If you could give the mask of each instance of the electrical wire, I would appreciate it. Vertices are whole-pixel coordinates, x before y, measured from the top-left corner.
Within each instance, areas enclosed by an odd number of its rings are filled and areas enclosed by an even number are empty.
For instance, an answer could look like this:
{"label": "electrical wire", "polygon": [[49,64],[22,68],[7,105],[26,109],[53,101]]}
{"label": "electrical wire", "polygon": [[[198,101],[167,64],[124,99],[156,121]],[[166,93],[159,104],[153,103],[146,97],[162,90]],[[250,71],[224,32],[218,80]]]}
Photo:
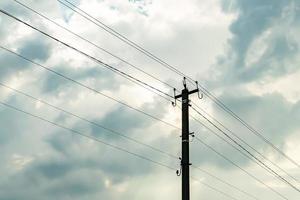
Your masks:
{"label": "electrical wire", "polygon": [[240,117],[227,106],[220,100],[214,95],[205,88],[199,84],[199,88],[200,87],[202,92],[206,95],[216,104],[223,110],[233,117],[234,118],[245,127],[252,133],[258,137],[276,151],[292,163],[299,168],[300,168],[300,165],[293,159],[282,151],[276,146],[268,139],[250,125],[244,120]]}
{"label": "electrical wire", "polygon": [[[87,122],[108,132],[117,135],[135,143],[136,143],[151,149],[162,154],[166,155],[171,158],[174,159],[178,160],[179,157],[169,153],[151,145],[142,142],[131,137],[125,135],[121,133],[110,128],[108,128],[100,124],[78,115],[54,105],[47,102],[41,99],[19,90],[0,82],[0,86],[10,90],[27,97],[37,102],[43,103],[44,104],[57,110],[69,115],[77,118],[85,122]],[[240,192],[254,199],[258,200],[258,198],[251,194],[229,183],[201,168],[192,166],[192,168],[196,169],[206,174],[223,183]]]}
{"label": "electrical wire", "polygon": [[122,101],[108,95],[82,83],[66,76],[63,74],[45,66],[34,61],[30,59],[7,48],[0,45],[0,48],[21,58],[35,65],[36,66],[40,67],[47,71],[52,73],[63,78],[76,84],[95,93],[120,104],[133,110],[151,118],[162,123],[174,128],[178,130],[182,130],[180,128],[174,125],[159,118],[141,110],[130,105]]}
{"label": "electrical wire", "polygon": [[213,120],[219,124],[222,127],[229,132],[236,138],[241,142],[250,148],[258,154],[264,159],[268,161],[272,164],[278,169],[284,173],[289,177],[295,181],[299,183],[299,180],[294,177],[291,175],[286,171],[278,165],[272,161],[260,152],[253,147],[243,139],[234,132],[228,128],[222,123],[218,120],[203,109],[199,106],[197,104],[193,103],[193,107],[194,106],[199,109],[203,112]]}
{"label": "electrical wire", "polygon": [[[65,75],[63,75],[52,70],[33,61],[23,56],[4,47],[0,46],[0,48],[1,48],[15,55],[28,61],[35,65],[42,67],[43,69],[47,69],[46,70],[56,74],[57,75],[62,77],[68,80],[73,82],[78,84],[78,82],[76,81],[74,82],[74,80],[64,76]],[[79,84],[81,86],[86,87],[88,87],[81,84]],[[177,156],[171,156],[174,158]],[[40,99],[37,100],[41,101]],[[86,88],[89,89],[91,88]]]}
{"label": "electrical wire", "polygon": [[[60,0],[56,0],[60,3],[83,17],[96,25],[107,32],[131,46],[145,55],[150,58],[167,68],[181,76],[186,77],[188,81],[195,85],[196,81],[182,72],[177,69],[179,67],[175,67],[167,63],[139,45],[113,29],[98,19],[89,14],[85,11],[74,4],[67,0],[62,1]],[[200,84],[196,84],[200,86],[202,92],[204,93],[212,100],[221,108],[241,123],[249,130],[279,153],[299,168],[300,166],[297,162],[287,155],[276,146],[268,139],[265,137],[246,122],[242,119],[222,102],[211,93],[204,87]]]}
{"label": "electrical wire", "polygon": [[[83,12],[90,17],[92,16],[89,15],[85,12],[80,9],[73,4],[69,2],[66,0],[65,1],[67,2],[78,9]],[[287,181],[279,175],[276,175],[280,177],[280,179],[283,179],[283,181]],[[293,187],[299,191],[296,187],[292,186]],[[68,6],[66,4],[63,5]],[[92,19],[97,20],[95,18]],[[119,36],[121,35],[117,33]],[[204,90],[207,92],[209,91]],[[60,1],[59,1],[59,2],[63,3]],[[97,22],[99,22],[98,19]],[[108,29],[111,30],[113,29]],[[277,174],[276,171],[275,173]],[[203,87],[202,89],[204,89]]]}
{"label": "electrical wire", "polygon": [[108,26],[85,11],[79,8],[74,4],[69,1],[65,0],[64,1],[64,2],[60,0],[57,0],[59,3],[73,11],[81,16],[94,24],[110,34],[134,48],[148,57],[162,65],[170,70],[183,77],[187,77],[188,80],[194,84],[195,84],[192,78],[191,78],[183,73],[177,69],[156,56],[139,45],[126,37]]}
{"label": "electrical wire", "polygon": [[[154,160],[139,154],[129,151],[126,149],[106,142],[92,136],[84,134],[84,133],[78,131],[67,127],[57,123],[44,118],[34,114],[28,112],[11,105],[4,102],[0,101],[0,104],[14,110],[30,116],[52,125],[68,131],[80,136],[84,137],[98,143],[100,143],[107,146],[118,150],[144,160],[152,163],[153,164],[166,168],[170,170],[176,170],[176,169],[165,164]],[[204,182],[197,179],[194,179],[203,185],[231,199],[235,200],[237,199],[233,197],[225,192],[222,191]]]}
{"label": "electrical wire", "polygon": [[290,200],[289,199],[277,191],[273,188],[268,185],[259,179],[243,168],[241,167],[237,164],[231,160],[221,153],[216,150],[211,146],[206,143],[198,137],[196,136],[195,135],[195,139],[212,151],[219,156],[239,169],[258,182],[269,189],[273,192],[278,195],[282,198],[286,200]]}
{"label": "electrical wire", "polygon": [[[23,95],[24,95],[37,101],[45,104],[61,111],[71,115],[85,121],[104,129],[108,131],[119,135],[123,137],[125,136],[128,139],[132,140],[132,139],[124,135],[102,126],[103,125],[96,124],[96,123],[79,116],[70,112],[60,108],[56,106],[54,106],[42,100],[25,93],[19,90],[17,90],[13,88],[2,83],[0,83],[1,86],[5,87]],[[177,157],[173,155],[163,151],[157,148],[140,142],[134,139],[133,140],[134,142],[141,144],[159,152],[167,155],[173,158],[176,158],[177,160]],[[0,47],[1,48],[22,58],[28,61],[45,69],[50,69],[45,67],[38,64],[33,61],[18,54],[8,49],[1,46]],[[52,72],[56,74],[54,70],[49,70]],[[239,190],[240,192],[245,193],[244,191],[240,190]],[[61,74],[57,74],[57,75],[61,76]],[[65,78],[67,77],[63,76],[61,77]],[[236,189],[237,189],[237,187],[233,187]],[[69,78],[68,80],[70,80]],[[215,176],[214,177],[215,179]]]}
{"label": "electrical wire", "polygon": [[172,158],[178,159],[178,156],[174,156],[174,155],[159,149],[159,148],[149,145],[138,140],[121,133],[113,129],[109,128],[105,126],[78,115],[66,110],[49,103],[39,98],[33,96],[29,94],[9,86],[8,85],[1,82],[0,81],[0,86],[8,89],[22,95],[27,97],[37,102],[38,102],[42,103],[46,105],[62,112],[69,115],[88,123],[92,125],[100,128],[106,131],[107,134],[108,132],[119,136],[135,143],[146,147],[151,149],[157,152],[168,156]]}
{"label": "electrical wire", "polygon": [[[227,140],[218,134],[213,130],[209,127],[203,123],[195,117],[193,115],[189,114],[190,119],[191,118],[198,123],[204,127],[208,130],[213,134],[228,144],[240,153],[250,160],[254,162],[260,166],[261,167],[268,171],[269,171],[266,167],[262,165],[247,154],[242,151]],[[211,147],[215,152],[216,150],[212,147],[210,145],[210,149]],[[178,107],[180,106],[178,105],[177,105]],[[244,171],[244,169],[241,170]],[[208,173],[207,175],[209,175]],[[264,184],[263,182],[262,184]]]}
{"label": "electrical wire", "polygon": [[209,172],[199,167],[195,166],[192,165],[191,168],[193,168],[197,170],[202,172],[202,173],[206,174],[211,177],[212,177],[222,183],[232,188],[233,188],[238,191],[253,199],[258,200],[260,199],[255,196],[245,191],[230,183],[226,181],[224,181],[224,180]]}
{"label": "electrical wire", "polygon": [[216,125],[210,120],[206,117],[200,112],[198,110],[191,106],[192,109],[201,116],[212,125],[228,138],[230,140],[234,143],[240,148],[248,154],[258,162],[268,169],[270,171],[280,180],[285,183],[296,191],[299,192],[300,192],[300,190],[293,184],[280,175],[275,171],[263,162],[248,150],[239,143],[225,132]]}
{"label": "electrical wire", "polygon": [[[231,199],[237,200],[239,200],[235,198],[230,195],[229,195],[226,193],[222,191],[217,188],[207,184],[203,182],[202,183],[202,184],[206,186],[207,187],[208,187],[213,190],[218,192],[218,193],[222,194],[227,197]],[[197,182],[201,183],[200,181],[192,176],[191,179]]]}
{"label": "electrical wire", "polygon": [[[168,96],[171,97],[173,96]],[[100,62],[101,62],[101,61],[100,60]],[[147,86],[148,86],[148,85],[147,84]],[[152,87],[152,89],[153,89],[153,88]]]}
{"label": "electrical wire", "polygon": [[0,105],[1,104],[9,108],[22,113],[28,115],[32,117],[40,120],[46,122],[55,126],[71,132],[75,134],[89,139],[94,141],[105,145],[118,150],[132,155],[139,158],[153,163],[169,169],[173,170],[175,169],[171,167],[162,163],[158,162],[146,157],[130,151],[121,147],[108,143],[97,138],[89,135],[84,134],[78,131],[59,124],[55,122],[51,121],[39,116],[28,112],[11,105],[4,102],[0,101]]}
{"label": "electrical wire", "polygon": [[74,47],[43,31],[20,19],[9,13],[1,9],[0,8],[0,12],[17,21],[31,28],[44,35],[69,48],[75,51],[91,60],[96,63],[116,73],[132,82],[137,83],[142,87],[146,89],[151,91],[155,91],[161,94],[160,96],[165,99],[171,102],[173,102],[171,100],[167,98],[162,96],[163,95],[173,99],[174,97],[152,86],[147,83],[136,78],[131,75],[120,70],[86,53]]}
{"label": "electrical wire", "polygon": [[23,7],[31,11],[39,16],[44,19],[45,19],[53,24],[54,24],[62,29],[63,29],[68,32],[84,41],[90,44],[98,49],[115,58],[126,64],[148,76],[170,88],[175,88],[175,87],[149,73],[137,66],[114,54],[110,52],[104,48],[93,42],[87,39],[71,30],[63,26],[46,16],[29,6],[17,0],[12,0],[14,1]]}
{"label": "electrical wire", "polygon": [[229,145],[234,149],[247,158],[261,167],[266,170],[270,172],[272,172],[264,166],[253,158],[251,157],[243,151],[237,147],[220,135],[213,130],[209,127],[203,123],[195,117],[191,115],[190,116],[191,118],[199,124],[204,127],[214,135]]}

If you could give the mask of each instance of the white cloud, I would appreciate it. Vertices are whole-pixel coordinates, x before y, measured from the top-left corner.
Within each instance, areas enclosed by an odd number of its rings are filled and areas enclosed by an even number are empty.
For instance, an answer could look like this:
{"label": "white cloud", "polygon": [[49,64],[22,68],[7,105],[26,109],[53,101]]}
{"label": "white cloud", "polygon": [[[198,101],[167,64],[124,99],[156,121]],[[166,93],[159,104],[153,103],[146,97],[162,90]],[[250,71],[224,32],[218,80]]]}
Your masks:
{"label": "white cloud", "polygon": [[[0,148],[3,152],[4,162],[14,166],[18,170],[9,174],[0,184],[4,190],[0,192],[0,199],[90,199],[131,199],[135,198],[144,199],[162,198],[167,199],[180,199],[180,179],[171,171],[160,168],[128,155],[79,137],[29,117],[1,107],[0,113],[1,123],[4,128],[0,128]],[[224,91],[232,87],[227,83],[236,80],[237,72],[225,69],[225,64],[232,63],[230,54],[235,50],[229,46],[232,40],[237,36],[231,27],[236,22],[246,23],[244,17],[236,13],[237,6],[235,1],[229,1],[232,13],[226,13],[219,0],[193,0],[178,2],[170,0],[137,1],[111,0],[98,1],[93,0],[77,2],[80,7],[174,65],[178,66],[180,70],[208,84],[220,86],[217,92],[224,97]],[[121,129],[122,133],[169,152],[178,156],[180,151],[178,131],[121,107],[117,103],[56,77],[47,72],[32,65],[23,63],[7,56],[0,63],[8,85],[29,93],[52,104],[100,123],[105,122],[114,129]],[[141,108],[180,127],[180,112],[162,99],[116,75],[73,51],[66,48],[5,17],[1,16],[0,24],[8,24],[5,30],[0,29],[1,44],[19,52],[23,49],[30,56],[34,56],[38,62],[67,75],[87,85],[136,107]],[[69,11],[55,1],[23,1],[52,19],[125,59],[160,78],[181,88],[181,78],[150,60],[76,14]],[[294,106],[299,100],[299,89],[294,85],[300,75],[296,73],[281,77],[270,75],[273,80],[262,84],[258,78],[244,85],[244,80],[234,82],[237,89],[247,89],[250,93],[246,98],[240,90],[232,92],[229,102],[239,102],[232,108],[250,112],[249,118],[261,126],[262,118],[273,114],[270,98],[262,98],[268,93],[278,93],[283,96],[276,107],[280,111],[285,111],[285,105]],[[61,124],[91,134],[132,151],[137,152],[178,168],[179,161],[170,159],[143,147],[104,132],[104,131],[58,111],[1,88],[1,101],[5,101]],[[143,74],[132,69],[52,24],[32,14],[27,13],[12,1],[5,0],[0,3],[9,11],[27,21],[96,57],[171,93],[166,87]],[[193,142],[193,164],[198,164],[250,192],[268,199],[275,199],[272,193],[259,185],[255,181],[223,161],[212,153]],[[247,46],[245,57],[247,69],[260,60],[277,37],[286,34],[281,30],[289,28],[290,16],[263,30],[264,35],[258,33]],[[199,130],[204,138],[240,164],[289,195],[294,195],[287,187],[282,187],[261,169],[241,158],[238,154],[194,124],[193,129]],[[287,154],[298,160],[297,150],[293,150],[299,144],[297,134],[285,132],[277,143],[284,143]],[[203,197],[211,199],[224,197],[192,181],[192,192],[193,198]],[[221,189],[239,197],[244,198],[225,186],[200,173],[195,173],[201,180],[216,184]],[[224,118],[206,98],[198,102],[216,116]],[[204,80],[211,80],[211,71],[230,77],[228,81],[223,79],[217,84]],[[269,157],[298,176],[293,167],[271,153]],[[45,59],[42,53],[29,45],[35,42],[42,45],[40,49],[48,49]],[[247,104],[247,97],[257,99],[258,105],[251,104],[251,113]],[[223,65],[216,62],[220,55],[225,54],[230,51]],[[297,39],[298,29],[292,28],[289,32],[289,37]],[[223,120],[233,129],[241,128],[230,120]],[[15,194],[5,189],[9,187],[19,188]],[[269,130],[274,130],[270,120],[266,120]],[[265,146],[258,142],[257,147],[264,151]],[[242,136],[250,141],[254,141],[243,132]],[[4,174],[4,167],[0,165],[0,175]],[[288,60],[289,65],[299,58],[295,54],[295,60]],[[15,69],[13,74],[5,68]],[[40,185],[38,192],[34,184]],[[265,116],[262,109],[269,111]],[[248,31],[243,29],[242,37]],[[29,179],[34,181],[24,185]],[[113,119],[106,118],[113,115]],[[16,179],[9,179],[12,175]],[[257,112],[261,115],[258,119]]]}
{"label": "white cloud", "polygon": [[11,163],[11,167],[12,167],[18,170],[22,170],[27,165],[34,161],[34,158],[30,157],[30,156],[28,157],[16,154],[14,154],[13,156],[12,154]]}

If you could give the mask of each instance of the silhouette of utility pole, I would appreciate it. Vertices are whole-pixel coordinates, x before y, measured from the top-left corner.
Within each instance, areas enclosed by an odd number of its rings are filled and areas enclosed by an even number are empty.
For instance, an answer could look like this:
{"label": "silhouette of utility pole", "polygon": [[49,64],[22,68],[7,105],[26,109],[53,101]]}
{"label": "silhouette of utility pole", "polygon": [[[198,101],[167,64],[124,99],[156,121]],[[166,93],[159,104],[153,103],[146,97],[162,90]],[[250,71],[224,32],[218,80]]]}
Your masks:
{"label": "silhouette of utility pole", "polygon": [[203,97],[200,97],[199,92],[198,84],[196,81],[197,87],[197,89],[190,91],[188,90],[186,82],[186,78],[184,78],[183,84],[184,88],[181,94],[180,95],[176,95],[174,90],[175,101],[173,105],[176,106],[176,100],[180,98],[182,99],[182,136],[181,134],[182,142],[182,147],[181,168],[181,174],[178,170],[177,172],[177,176],[182,175],[182,200],[190,200],[190,176],[189,171],[191,163],[189,161],[189,136],[195,134],[189,132],[189,108],[190,104],[189,95],[196,93],[198,93],[199,98]]}

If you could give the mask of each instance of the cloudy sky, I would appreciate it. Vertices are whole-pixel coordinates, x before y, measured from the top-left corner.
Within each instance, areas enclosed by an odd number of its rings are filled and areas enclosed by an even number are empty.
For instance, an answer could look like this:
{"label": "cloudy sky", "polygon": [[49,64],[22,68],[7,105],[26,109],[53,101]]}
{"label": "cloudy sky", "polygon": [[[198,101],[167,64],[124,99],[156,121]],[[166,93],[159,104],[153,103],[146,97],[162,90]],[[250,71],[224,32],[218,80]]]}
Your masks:
{"label": "cloudy sky", "polygon": [[[40,200],[61,199],[65,200],[128,199],[158,199],[181,200],[181,178],[176,176],[176,169],[180,168],[179,156],[181,151],[180,130],[176,128],[181,126],[181,112],[164,99],[100,65],[94,61],[5,15],[0,12],[0,150],[1,154],[0,171],[0,200]],[[185,1],[159,0],[71,0],[75,5],[140,45],[199,82],[279,149],[300,164],[300,87],[297,83],[300,77],[300,0],[189,0]],[[172,89],[97,48],[96,45],[138,67],[162,81],[181,90],[183,77],[155,62],[55,0],[48,1],[44,0],[1,0],[0,9],[9,13],[76,48],[171,95]],[[192,168],[191,199],[282,199],[297,200],[300,196],[298,192],[241,154],[232,147],[194,120],[190,118],[190,129],[203,141],[228,158],[243,170],[230,163],[196,140],[191,141],[191,163],[200,169]],[[299,167],[272,148],[211,101],[206,95],[200,101],[195,94],[192,99],[198,106],[217,119],[257,151],[249,150],[295,187],[300,188],[300,176]],[[221,132],[192,110],[191,115],[223,137]],[[55,24],[24,7],[21,2],[55,22]],[[165,122],[158,121],[135,110],[141,110]],[[211,186],[231,196],[227,197],[203,184]],[[138,155],[169,167],[164,167],[136,156]],[[53,72],[69,77],[82,85],[72,82]],[[225,184],[204,172],[212,174],[225,181]],[[78,135],[78,133],[97,139],[103,143]],[[106,97],[101,94],[120,100],[123,105]],[[69,33],[66,29],[78,34],[81,38]],[[12,52],[27,58],[27,62]],[[190,82],[187,87],[194,89]],[[104,130],[101,126],[114,131]],[[121,148],[117,149],[104,144]],[[169,154],[160,153],[157,149]]]}

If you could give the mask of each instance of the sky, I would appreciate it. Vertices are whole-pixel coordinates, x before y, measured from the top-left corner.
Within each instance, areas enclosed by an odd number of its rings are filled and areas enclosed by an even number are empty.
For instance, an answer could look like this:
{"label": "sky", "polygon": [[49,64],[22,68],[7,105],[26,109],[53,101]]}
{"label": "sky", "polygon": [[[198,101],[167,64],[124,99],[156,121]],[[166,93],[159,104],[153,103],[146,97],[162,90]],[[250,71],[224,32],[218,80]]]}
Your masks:
{"label": "sky", "polygon": [[[163,98],[143,88],[69,48],[5,15],[0,12],[0,133],[0,200],[47,200],[54,199],[91,200],[102,199],[113,200],[158,199],[181,200],[181,177],[176,176],[176,169],[180,169],[181,140],[180,135],[181,111]],[[183,1],[159,0],[71,0],[80,8],[189,76],[196,80],[273,144],[296,162],[300,164],[300,86],[296,83],[300,78],[300,37],[300,1],[294,0],[189,0]],[[210,188],[206,184],[237,199],[282,199],[297,200],[300,196],[298,192],[244,156],[199,123],[199,121],[222,136],[220,132],[199,115],[191,110],[190,114],[198,120],[190,119],[190,129],[200,139],[241,167],[244,171],[224,159],[197,140],[190,140],[190,159],[193,166],[200,169],[191,168],[191,199],[231,199]],[[152,60],[63,5],[57,1],[19,0],[1,0],[0,9],[9,13],[76,48],[171,95],[174,91],[169,87],[126,64],[24,7],[22,3],[85,39],[138,67],[160,80],[171,85],[179,90],[183,88],[182,77]],[[276,151],[216,105],[206,95],[200,100],[195,93],[191,98],[197,105],[211,115],[267,158],[263,160],[257,152],[250,151],[295,186],[300,188],[300,182],[291,178],[277,168],[274,163],[294,178],[300,180],[299,168]],[[212,174],[243,191],[238,191],[204,172]],[[38,64],[33,64],[3,49],[4,47]],[[158,121],[136,110],[141,110],[166,122]],[[57,72],[82,84],[77,84],[52,72]],[[141,158],[137,154],[169,167],[165,167]],[[101,125],[123,135],[123,137],[101,128]],[[152,149],[148,145],[174,156],[170,156]],[[195,89],[193,84],[188,82],[188,89]],[[95,138],[105,143],[98,142],[87,137]],[[248,175],[253,174],[260,182]],[[81,85],[93,88],[94,92]],[[123,105],[111,99],[118,99]],[[11,107],[27,112],[19,112]],[[79,136],[78,132],[88,137]],[[105,144],[121,148],[117,149]]]}

